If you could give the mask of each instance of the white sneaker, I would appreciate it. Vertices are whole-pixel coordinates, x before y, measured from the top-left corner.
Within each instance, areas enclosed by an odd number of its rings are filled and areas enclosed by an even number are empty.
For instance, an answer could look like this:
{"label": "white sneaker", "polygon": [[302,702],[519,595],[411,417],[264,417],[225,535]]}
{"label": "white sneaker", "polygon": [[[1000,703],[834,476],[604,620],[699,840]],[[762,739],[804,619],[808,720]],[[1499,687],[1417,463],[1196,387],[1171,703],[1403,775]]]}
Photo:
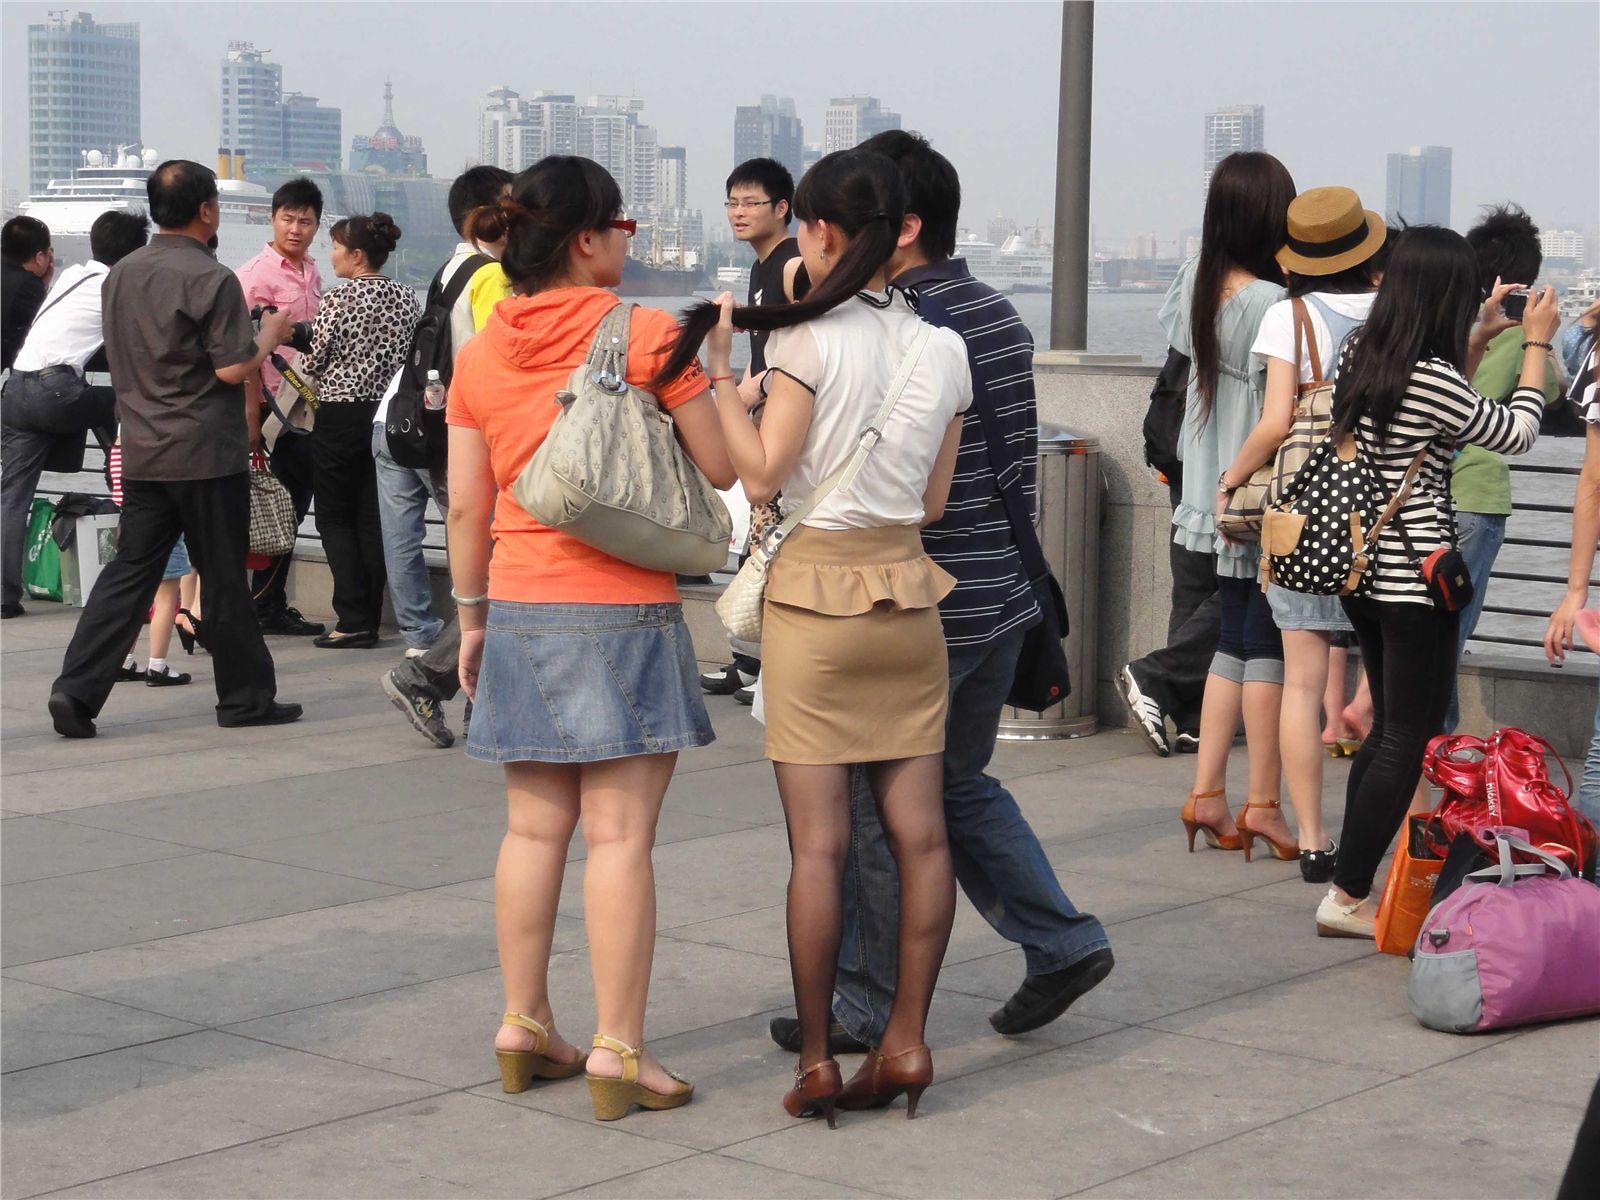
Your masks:
{"label": "white sneaker", "polygon": [[428,652],[426,648],[408,647],[404,653],[404,657],[408,659],[413,659],[422,657]]}
{"label": "white sneaker", "polygon": [[1318,936],[1374,939],[1375,907],[1369,898],[1347,905],[1336,901],[1334,889],[1330,888],[1319,904],[1315,915]]}
{"label": "white sneaker", "polygon": [[1134,726],[1142,735],[1153,752],[1162,757],[1170,756],[1171,750],[1167,737],[1165,719],[1159,704],[1140,690],[1129,665],[1125,665],[1117,675],[1116,682],[1134,720]]}

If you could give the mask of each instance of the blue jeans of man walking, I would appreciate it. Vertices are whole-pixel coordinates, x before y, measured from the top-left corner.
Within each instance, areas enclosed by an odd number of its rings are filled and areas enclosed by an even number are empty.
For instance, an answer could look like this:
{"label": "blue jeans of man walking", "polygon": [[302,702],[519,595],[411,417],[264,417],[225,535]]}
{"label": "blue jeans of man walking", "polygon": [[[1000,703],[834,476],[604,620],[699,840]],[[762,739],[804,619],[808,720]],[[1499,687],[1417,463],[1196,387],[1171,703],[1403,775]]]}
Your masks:
{"label": "blue jeans of man walking", "polygon": [[444,622],[433,614],[429,575],[423,553],[426,511],[430,498],[443,514],[448,506],[442,475],[397,464],[388,454],[384,425],[380,422],[373,425],[372,450],[375,463],[383,550],[390,596],[399,630],[408,648],[427,650],[439,639]]}
{"label": "blue jeans of man walking", "polygon": [[[950,693],[944,761],[944,802],[950,848],[957,881],[976,909],[1002,937],[1023,947],[1028,975],[1060,970],[1109,945],[1104,928],[1093,915],[1078,912],[1064,892],[1043,849],[1010,793],[985,771],[992,756],[1002,707],[1012,682],[1025,631],[1014,631],[995,641],[970,650],[952,649],[949,657]],[[848,1032],[869,1045],[878,1045],[887,1022],[897,975],[899,877],[863,769],[852,770],[852,839],[845,864],[843,925],[834,1015]]]}

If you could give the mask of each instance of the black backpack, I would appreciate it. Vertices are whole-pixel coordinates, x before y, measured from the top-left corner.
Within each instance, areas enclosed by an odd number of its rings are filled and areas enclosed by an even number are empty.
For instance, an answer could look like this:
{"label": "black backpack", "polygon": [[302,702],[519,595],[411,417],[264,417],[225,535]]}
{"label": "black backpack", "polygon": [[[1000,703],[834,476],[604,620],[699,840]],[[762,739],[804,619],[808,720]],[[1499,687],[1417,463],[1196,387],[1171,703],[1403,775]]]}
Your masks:
{"label": "black backpack", "polygon": [[1182,463],[1178,455],[1178,447],[1186,409],[1187,385],[1191,365],[1189,357],[1170,347],[1167,359],[1150,394],[1150,404],[1143,422],[1145,457],[1147,464],[1165,476],[1173,487],[1181,487]]}
{"label": "black backpack", "polygon": [[427,412],[422,399],[430,371],[437,371],[442,382],[448,387],[453,371],[452,310],[478,270],[496,260],[484,254],[473,254],[457,269],[447,286],[442,286],[444,268],[436,275],[429,288],[423,313],[414,330],[406,359],[401,369],[399,385],[386,410],[385,430],[388,454],[398,464],[420,470],[440,466],[445,459],[446,441],[444,412]]}

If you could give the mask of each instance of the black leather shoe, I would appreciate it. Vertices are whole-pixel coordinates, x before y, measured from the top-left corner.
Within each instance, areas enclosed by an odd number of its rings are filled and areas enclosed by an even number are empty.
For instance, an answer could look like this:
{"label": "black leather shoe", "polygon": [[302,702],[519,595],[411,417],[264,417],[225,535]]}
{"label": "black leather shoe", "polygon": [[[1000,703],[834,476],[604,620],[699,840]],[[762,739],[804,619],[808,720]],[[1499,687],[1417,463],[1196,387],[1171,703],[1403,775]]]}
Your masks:
{"label": "black leather shoe", "polygon": [[330,632],[313,638],[313,645],[319,648],[350,649],[358,649],[373,648],[379,644],[379,636],[376,630],[365,630],[348,633]]}
{"label": "black leather shoe", "polygon": [[741,689],[753,685],[756,677],[742,672],[733,664],[729,664],[716,670],[702,673],[699,678],[703,692],[710,695],[731,695]]}
{"label": "black leather shoe", "polygon": [[188,673],[167,670],[162,672],[148,671],[143,673],[147,687],[165,687],[186,685],[192,682],[192,676]]}
{"label": "black leather shoe", "polygon": [[298,720],[303,714],[303,707],[297,703],[279,703],[275,702],[267,712],[252,717],[225,720],[219,717],[218,725],[224,728],[234,728],[288,724]]}
{"label": "black leather shoe", "polygon": [[753,687],[742,687],[733,692],[733,697],[738,704],[745,706],[753,706],[755,694]]}
{"label": "black leather shoe", "polygon": [[[769,1033],[775,1044],[791,1053],[799,1054],[801,1045],[800,1023],[796,1017],[774,1017],[769,1024]],[[870,1048],[852,1035],[837,1021],[829,1021],[829,1054],[853,1054],[866,1053]]]}
{"label": "black leather shoe", "polygon": [[1015,1036],[1041,1027],[1057,1019],[1079,998],[1094,988],[1108,976],[1114,965],[1112,950],[1105,948],[1091,953],[1069,967],[1043,975],[1029,975],[1005,1005],[990,1016],[990,1024],[1001,1034]]}
{"label": "black leather shoe", "polygon": [[136,666],[123,665],[119,666],[114,682],[141,681],[146,678],[146,671]]}
{"label": "black leather shoe", "polygon": [[56,691],[50,695],[47,705],[56,733],[69,738],[92,738],[96,736],[96,727],[85,706],[79,701],[63,692]]}
{"label": "black leather shoe", "polygon": [[259,625],[262,632],[268,634],[299,636],[317,636],[326,633],[326,625],[306,620],[298,610],[288,607],[277,613],[259,616]]}
{"label": "black leather shoe", "polygon": [[20,603],[6,604],[0,606],[0,619],[10,619],[26,615],[25,610]]}

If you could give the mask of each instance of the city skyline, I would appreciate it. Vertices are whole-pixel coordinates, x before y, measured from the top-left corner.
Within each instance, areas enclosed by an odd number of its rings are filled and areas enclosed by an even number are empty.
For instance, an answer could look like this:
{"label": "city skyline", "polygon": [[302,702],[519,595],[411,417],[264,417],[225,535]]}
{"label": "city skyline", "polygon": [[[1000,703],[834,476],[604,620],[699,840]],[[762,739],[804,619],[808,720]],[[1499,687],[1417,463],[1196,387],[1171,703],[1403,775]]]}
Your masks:
{"label": "city skyline", "polygon": [[[427,143],[432,172],[448,176],[476,158],[476,101],[498,79],[581,94],[624,92],[644,98],[661,143],[686,148],[690,205],[712,212],[732,158],[735,111],[769,94],[792,98],[809,142],[822,142],[827,106],[837,97],[870,93],[950,156],[964,179],[963,225],[981,232],[996,215],[1048,227],[1052,211],[1059,4],[943,5],[937,31],[908,30],[890,5],[864,5],[848,39],[823,23],[786,22],[739,8],[677,4],[604,6],[606,18],[652,54],[619,54],[614,70],[572,65],[570,56],[524,48],[525,38],[504,36],[507,22],[552,48],[577,35],[589,9],[573,6],[398,5],[392,30],[349,4],[248,9],[208,4],[99,4],[88,7],[98,25],[141,21],[144,76],[142,137],[164,155],[210,160],[220,121],[214,66],[234,39],[273,49],[292,85],[345,112],[346,133],[377,127],[383,79],[391,76],[406,131]],[[1097,9],[1093,221],[1107,245],[1151,233],[1165,240],[1199,224],[1200,195],[1177,181],[1205,164],[1194,134],[1206,112],[1242,102],[1271,108],[1274,126],[1264,148],[1282,158],[1302,188],[1335,182],[1354,186],[1370,208],[1385,202],[1386,154],[1410,143],[1454,146],[1453,218],[1465,224],[1486,204],[1515,199],[1544,227],[1596,233],[1600,173],[1593,155],[1578,153],[1560,113],[1594,111],[1597,85],[1584,53],[1600,28],[1593,8],[1549,5],[1391,6],[1100,4]],[[15,195],[27,190],[26,26],[45,21],[48,4],[7,3],[4,8],[4,186]],[[1517,105],[1467,105],[1458,80],[1490,77],[1523,50],[1558,82],[1546,120],[1524,120]],[[1410,72],[1404,90],[1377,85],[1341,99],[1337,118],[1305,88],[1296,48],[1315,43],[1320,57],[1355,54],[1375,82]],[[746,86],[737,67],[705,83],[667,65],[712,54],[734,62],[778,31],[793,51]],[[1004,89],[951,88],[936,70],[916,71],[916,52],[945,53],[953,45],[1004,77]],[[1451,67],[1432,71],[1424,61],[1442,38],[1450,43]],[[1564,37],[1553,44],[1534,28],[1545,18],[1562,22]],[[1248,31],[1260,51],[1244,58],[1230,32]],[[1333,133],[1382,128],[1382,141]],[[359,37],[364,54],[350,56],[350,37]]]}

